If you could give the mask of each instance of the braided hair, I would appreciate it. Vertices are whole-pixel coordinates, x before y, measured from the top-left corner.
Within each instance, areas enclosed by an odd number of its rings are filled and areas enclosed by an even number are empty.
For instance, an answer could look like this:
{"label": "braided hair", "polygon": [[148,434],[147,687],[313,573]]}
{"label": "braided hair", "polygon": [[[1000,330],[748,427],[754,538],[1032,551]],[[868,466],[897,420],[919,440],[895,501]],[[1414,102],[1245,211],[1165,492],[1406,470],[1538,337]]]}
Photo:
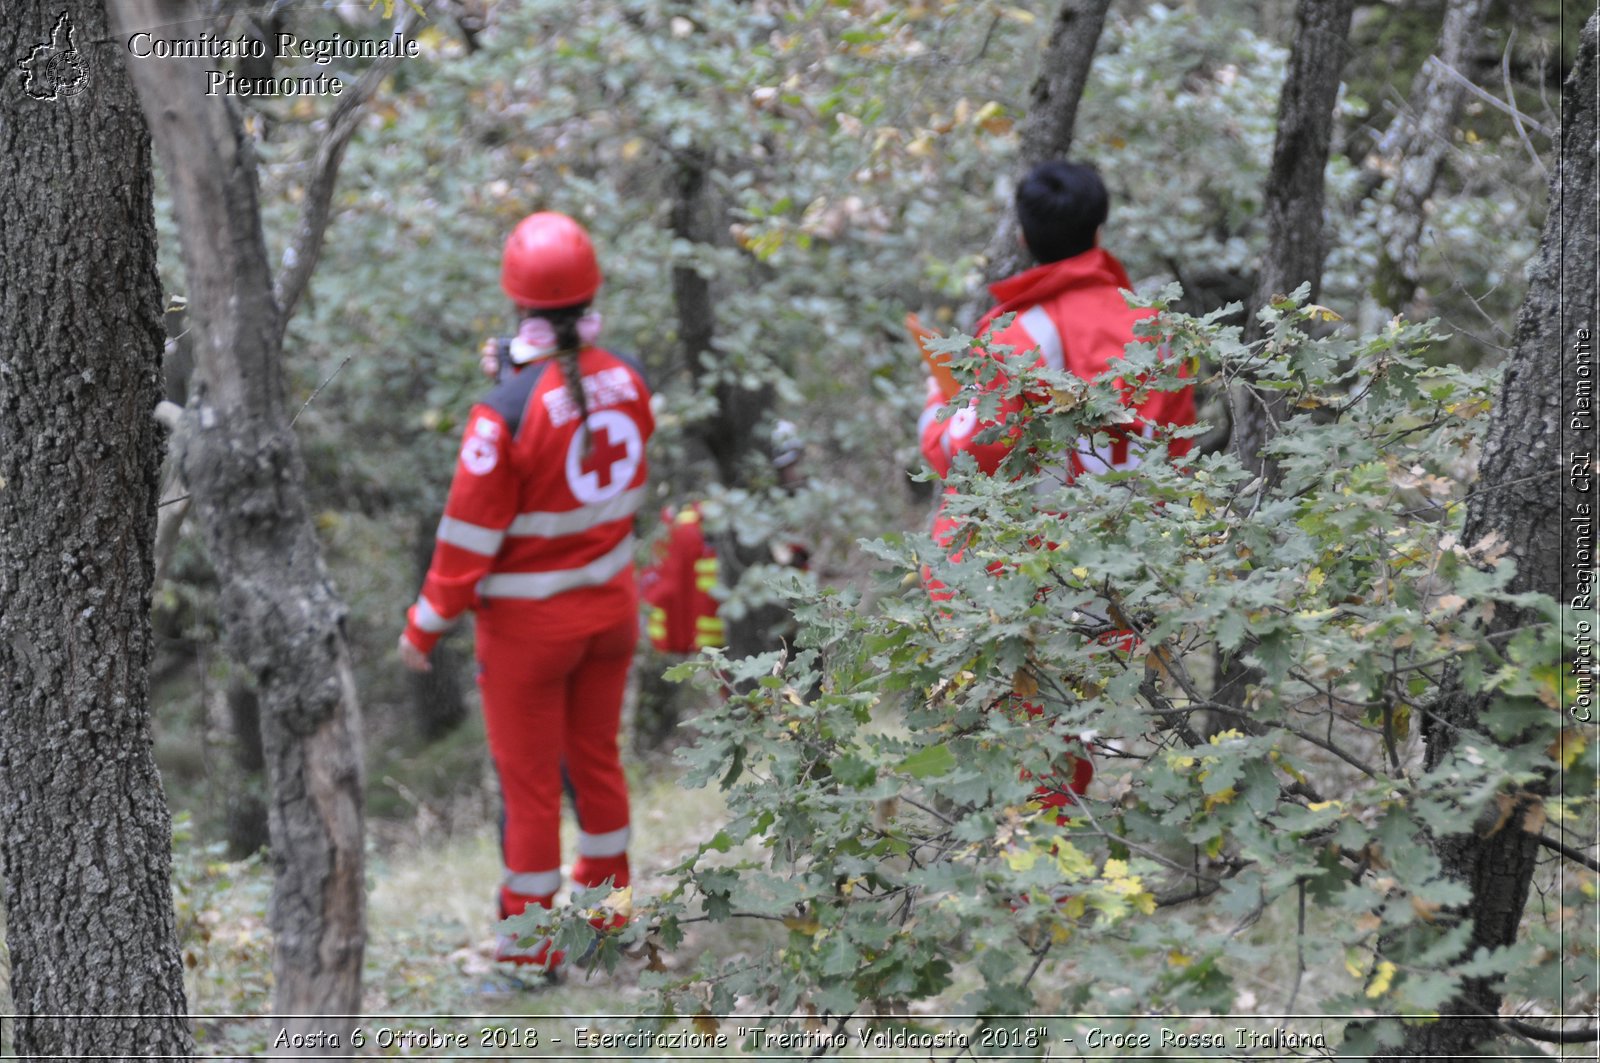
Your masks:
{"label": "braided hair", "polygon": [[555,332],[557,348],[553,355],[559,360],[568,393],[579,412],[579,433],[582,438],[582,457],[588,458],[591,448],[591,440],[587,431],[588,407],[581,374],[580,355],[584,342],[579,331],[579,323],[588,311],[588,303],[573,306],[542,310],[535,314],[549,322]]}

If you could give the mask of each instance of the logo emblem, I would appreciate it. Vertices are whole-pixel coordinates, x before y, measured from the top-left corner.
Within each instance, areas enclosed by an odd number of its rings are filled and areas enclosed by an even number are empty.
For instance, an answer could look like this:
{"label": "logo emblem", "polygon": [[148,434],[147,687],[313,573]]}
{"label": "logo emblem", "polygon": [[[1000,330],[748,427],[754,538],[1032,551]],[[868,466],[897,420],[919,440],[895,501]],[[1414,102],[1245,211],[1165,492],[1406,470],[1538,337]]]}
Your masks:
{"label": "logo emblem", "polygon": [[462,463],[470,473],[480,476],[487,474],[497,465],[498,453],[495,443],[478,435],[472,435],[465,440],[460,456]]}
{"label": "logo emblem", "polygon": [[[575,433],[567,451],[565,469],[570,490],[579,503],[590,504],[605,501],[622,493],[633,480],[643,458],[644,446],[638,427],[630,417],[618,410],[604,410],[591,415],[586,422],[587,432]],[[584,454],[586,436],[589,444],[588,455]]]}
{"label": "logo emblem", "polygon": [[75,30],[68,13],[62,13],[53,27],[50,43],[34,46],[28,59],[21,63],[19,68],[26,76],[24,90],[31,98],[47,101],[69,98],[82,92],[87,83],[87,73],[82,54],[76,49]]}

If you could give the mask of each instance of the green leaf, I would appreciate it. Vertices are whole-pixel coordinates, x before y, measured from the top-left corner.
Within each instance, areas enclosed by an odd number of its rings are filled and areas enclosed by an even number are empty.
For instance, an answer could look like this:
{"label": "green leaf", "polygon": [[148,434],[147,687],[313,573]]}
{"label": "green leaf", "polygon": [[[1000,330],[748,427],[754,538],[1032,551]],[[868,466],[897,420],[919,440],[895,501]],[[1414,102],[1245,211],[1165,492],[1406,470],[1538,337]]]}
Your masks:
{"label": "green leaf", "polygon": [[918,779],[934,778],[948,774],[956,768],[956,758],[946,743],[927,747],[903,759],[897,766],[898,770]]}

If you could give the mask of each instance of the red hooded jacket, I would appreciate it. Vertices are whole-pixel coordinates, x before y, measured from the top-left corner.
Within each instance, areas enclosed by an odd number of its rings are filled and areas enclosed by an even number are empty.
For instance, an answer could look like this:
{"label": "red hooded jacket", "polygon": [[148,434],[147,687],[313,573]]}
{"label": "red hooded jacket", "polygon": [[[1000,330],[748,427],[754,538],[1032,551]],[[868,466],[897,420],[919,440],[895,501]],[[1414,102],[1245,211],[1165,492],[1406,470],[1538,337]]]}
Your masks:
{"label": "red hooded jacket", "polygon": [[[1130,308],[1120,292],[1133,287],[1124,269],[1112,254],[1097,247],[1081,254],[1030,269],[990,286],[998,305],[979,322],[976,335],[987,336],[994,347],[1010,346],[1005,363],[1064,370],[1089,381],[1105,373],[1135,339],[1134,326],[1153,311]],[[1083,438],[1063,474],[1067,483],[1081,474],[1137,467],[1147,448],[1138,441],[1154,436],[1154,425],[1183,426],[1195,423],[1194,391],[1189,387],[1179,391],[1153,392],[1134,408],[1135,422],[1108,430],[1109,441],[1097,447],[1092,439]],[[993,474],[1015,441],[1005,436],[981,445],[973,440],[981,431],[1024,411],[1029,402],[1025,395],[1002,399],[997,420],[979,421],[975,401],[941,422],[936,415],[944,404],[943,396],[932,396],[918,425],[923,454],[935,470],[946,476],[956,453],[971,453],[982,471]],[[946,546],[955,522],[940,516],[934,526],[935,537]],[[1173,439],[1164,448],[1168,458],[1180,458],[1190,450],[1188,439]],[[1016,313],[1008,327],[990,335],[991,326],[1000,316]],[[1008,382],[1003,370],[987,387],[992,390],[1004,389]],[[1134,388],[1117,380],[1130,404]]]}

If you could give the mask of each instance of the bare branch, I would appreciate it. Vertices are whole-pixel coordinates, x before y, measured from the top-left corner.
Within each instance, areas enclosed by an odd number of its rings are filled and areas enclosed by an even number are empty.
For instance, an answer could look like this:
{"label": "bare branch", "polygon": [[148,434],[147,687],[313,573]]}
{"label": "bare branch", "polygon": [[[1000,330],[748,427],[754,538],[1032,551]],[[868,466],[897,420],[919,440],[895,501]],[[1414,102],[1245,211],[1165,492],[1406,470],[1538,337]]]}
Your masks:
{"label": "bare branch", "polygon": [[1541,123],[1479,87],[1464,75],[1436,57],[1430,57],[1427,63],[1438,68],[1450,78],[1459,82],[1472,94],[1482,101],[1513,117],[1541,136],[1552,137],[1551,131]]}
{"label": "bare branch", "polygon": [[315,389],[290,421],[290,427],[292,427],[321,393],[352,359],[355,355],[351,354],[346,356],[327,378]]}
{"label": "bare branch", "polygon": [[[350,88],[339,96],[312,163],[312,176],[306,187],[305,204],[294,236],[283,255],[283,262],[274,286],[274,296],[279,309],[278,328],[284,329],[305,291],[319,259],[330,218],[330,206],[344,152],[360,121],[365,106],[400,58],[397,51],[375,61]],[[393,33],[398,36],[406,35],[416,23],[423,8],[407,4],[394,24]]]}
{"label": "bare branch", "polygon": [[1600,862],[1579,850],[1570,847],[1558,840],[1544,835],[1539,835],[1536,840],[1543,846],[1581,864],[1591,870],[1600,873]]}
{"label": "bare branch", "polygon": [[1504,1019],[1503,1025],[1519,1035],[1532,1040],[1548,1043],[1563,1044],[1588,1043],[1600,1040],[1600,1028],[1590,1027],[1573,1030],[1551,1030],[1518,1019]]}
{"label": "bare branch", "polygon": [[1507,44],[1502,57],[1502,76],[1509,112],[1520,139],[1543,180],[1548,181],[1548,172],[1538,152],[1530,140],[1520,111],[1516,106],[1510,71],[1510,56],[1516,33],[1514,27],[1508,36]]}

